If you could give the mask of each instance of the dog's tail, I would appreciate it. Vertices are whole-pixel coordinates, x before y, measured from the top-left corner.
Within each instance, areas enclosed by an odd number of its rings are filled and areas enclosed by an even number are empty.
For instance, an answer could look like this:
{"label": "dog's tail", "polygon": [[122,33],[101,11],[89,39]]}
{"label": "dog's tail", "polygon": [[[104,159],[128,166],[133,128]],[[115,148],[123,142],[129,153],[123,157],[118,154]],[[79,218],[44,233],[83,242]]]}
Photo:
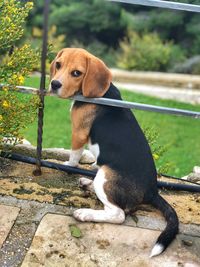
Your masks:
{"label": "dog's tail", "polygon": [[151,204],[156,208],[162,212],[167,222],[166,228],[163,231],[158,238],[155,245],[152,250],[150,257],[156,256],[162,253],[173,240],[178,232],[178,229],[179,223],[177,215],[175,211],[170,205],[168,202],[166,202],[159,194],[152,200]]}

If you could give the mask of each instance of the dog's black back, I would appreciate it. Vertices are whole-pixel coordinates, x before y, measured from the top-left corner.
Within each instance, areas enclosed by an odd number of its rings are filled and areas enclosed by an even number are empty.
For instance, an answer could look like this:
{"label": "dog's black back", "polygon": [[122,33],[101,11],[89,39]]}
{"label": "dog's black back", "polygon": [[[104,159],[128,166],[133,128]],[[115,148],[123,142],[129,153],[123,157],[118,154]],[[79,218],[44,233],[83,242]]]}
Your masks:
{"label": "dog's black back", "polygon": [[[101,150],[100,149],[100,154],[97,160],[97,164],[101,166],[105,164],[115,171],[119,175],[123,178],[123,186],[133,187],[134,193],[134,202],[132,199],[132,204],[135,204],[136,195],[140,194],[137,199],[141,202],[149,202],[152,197],[157,193],[157,181],[156,183],[157,173],[149,145],[136,119],[130,109],[107,106],[99,106],[97,114],[91,128],[90,137],[93,144],[98,143]],[[122,100],[119,90],[112,84],[104,97],[113,99]],[[132,206],[130,202],[128,206]],[[141,194],[143,195],[141,200]]]}

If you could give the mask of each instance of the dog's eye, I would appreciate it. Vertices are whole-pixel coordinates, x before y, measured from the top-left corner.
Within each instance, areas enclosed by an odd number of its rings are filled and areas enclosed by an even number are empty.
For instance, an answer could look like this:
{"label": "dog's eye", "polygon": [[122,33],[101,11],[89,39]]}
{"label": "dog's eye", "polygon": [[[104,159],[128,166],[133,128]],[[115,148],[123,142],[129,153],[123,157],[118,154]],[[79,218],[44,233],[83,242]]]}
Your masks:
{"label": "dog's eye", "polygon": [[61,63],[60,62],[56,62],[56,68],[58,71],[61,67]]}
{"label": "dog's eye", "polygon": [[71,75],[74,77],[78,77],[83,73],[77,70],[75,70],[71,72]]}

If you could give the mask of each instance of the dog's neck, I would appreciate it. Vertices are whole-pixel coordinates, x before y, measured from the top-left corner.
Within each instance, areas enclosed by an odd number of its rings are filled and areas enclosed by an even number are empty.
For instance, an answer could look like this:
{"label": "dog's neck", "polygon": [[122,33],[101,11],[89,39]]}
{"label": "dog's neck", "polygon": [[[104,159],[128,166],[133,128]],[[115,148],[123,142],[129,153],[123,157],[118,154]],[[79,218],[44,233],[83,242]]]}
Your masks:
{"label": "dog's neck", "polygon": [[[122,100],[120,92],[115,86],[111,83],[109,88],[106,93],[102,96],[102,98],[106,98],[113,99]],[[76,100],[74,100],[74,104],[76,104],[76,107],[85,105],[87,103]],[[81,89],[80,91],[76,92],[76,94],[74,96],[80,95],[83,96]]]}
{"label": "dog's neck", "polygon": [[[117,99],[122,100],[120,92],[113,84],[114,83],[110,83],[110,85],[107,91],[102,97],[103,98]],[[83,96],[82,90],[78,90],[80,91],[76,92],[74,96],[79,95]]]}
{"label": "dog's neck", "polygon": [[113,84],[114,83],[111,83],[109,88],[105,94],[104,94],[103,98],[108,98],[113,99],[122,100],[120,92]]}

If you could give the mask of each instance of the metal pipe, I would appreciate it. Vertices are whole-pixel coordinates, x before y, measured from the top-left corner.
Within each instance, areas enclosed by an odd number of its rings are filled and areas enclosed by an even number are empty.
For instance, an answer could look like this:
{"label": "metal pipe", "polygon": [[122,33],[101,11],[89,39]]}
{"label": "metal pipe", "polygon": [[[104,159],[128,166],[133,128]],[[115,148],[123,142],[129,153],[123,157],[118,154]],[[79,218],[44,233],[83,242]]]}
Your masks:
{"label": "metal pipe", "polygon": [[200,193],[200,184],[199,186],[195,185],[182,184],[178,183],[174,183],[168,182],[158,181],[158,188],[163,188],[171,190],[182,191],[186,191],[191,192]]}
{"label": "metal pipe", "polygon": [[139,5],[156,7],[169,9],[185,11],[195,12],[199,13],[200,11],[200,6],[198,5],[189,4],[173,2],[173,1],[152,0],[108,0],[108,1],[125,3]]}
{"label": "metal pipe", "polygon": [[105,105],[117,107],[121,107],[131,109],[137,109],[141,110],[159,112],[159,113],[168,114],[182,116],[192,117],[196,119],[200,119],[200,112],[191,111],[187,110],[172,108],[165,107],[139,103],[124,101],[112,99],[104,98],[86,98],[81,95],[77,95],[72,98],[71,99],[83,102]]}
{"label": "metal pipe", "polygon": [[[53,162],[49,162],[44,160],[41,160],[41,166],[54,169],[72,174],[77,174],[87,176],[93,178],[95,177],[97,172],[95,171],[87,170],[75,167],[67,166],[68,165],[58,164]],[[200,192],[200,186],[194,185],[188,185],[184,184],[172,183],[160,181],[157,182],[158,188],[165,188],[171,190],[183,191],[196,192]],[[6,158],[8,158],[12,160],[24,162],[30,164],[34,164],[36,163],[36,159],[32,157],[29,157],[14,153],[10,154],[9,153],[1,152],[0,156]]]}
{"label": "metal pipe", "polygon": [[184,182],[192,184],[199,186],[200,186],[200,184],[199,183],[188,180],[181,178],[176,177],[174,176],[161,173],[158,173],[159,178],[160,177],[163,177],[168,179],[172,179],[178,181],[178,180]]}

